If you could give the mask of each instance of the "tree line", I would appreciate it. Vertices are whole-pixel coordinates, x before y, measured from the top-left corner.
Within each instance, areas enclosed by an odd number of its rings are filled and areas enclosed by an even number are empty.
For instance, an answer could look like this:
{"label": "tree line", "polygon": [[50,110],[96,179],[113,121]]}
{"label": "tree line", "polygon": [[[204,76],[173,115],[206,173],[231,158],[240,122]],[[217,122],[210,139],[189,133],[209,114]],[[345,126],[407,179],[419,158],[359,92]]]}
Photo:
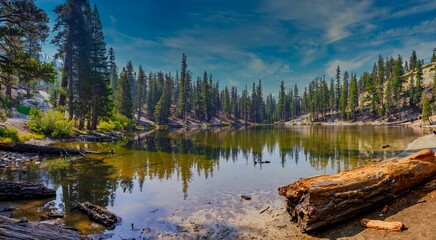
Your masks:
{"label": "tree line", "polygon": [[309,86],[305,88],[301,101],[302,107],[304,113],[310,113],[314,121],[326,121],[328,116],[332,117],[337,117],[344,120],[356,120],[357,116],[367,115],[371,119],[375,119],[385,117],[389,120],[393,118],[396,113],[406,111],[418,113],[425,110],[423,115],[428,116],[429,106],[435,100],[436,92],[436,74],[433,80],[432,87],[433,91],[424,91],[423,80],[423,67],[431,67],[430,71],[436,71],[435,67],[433,64],[436,60],[436,49],[435,49],[430,60],[431,64],[425,66],[423,59],[418,59],[415,51],[413,50],[408,61],[404,61],[402,56],[398,55],[395,59],[391,57],[384,59],[379,54],[378,59],[374,64],[371,71],[365,72],[358,78],[356,74],[345,71],[342,76],[340,66],[337,67],[335,80],[332,78],[329,84],[324,77],[315,79],[309,83]]}
{"label": "tree line", "polygon": [[[114,48],[107,50],[97,5],[91,7],[88,0],[68,0],[54,9],[57,16],[53,31],[57,33],[51,43],[57,46],[56,58],[63,60],[60,85],[52,90],[51,103],[58,110],[67,113],[70,119],[75,121],[79,128],[95,130],[99,122],[115,114],[120,114],[140,122],[142,117],[153,120],[158,124],[168,124],[172,117],[186,122],[192,119],[207,123],[215,122],[224,119],[235,124],[250,123],[271,123],[295,119],[308,113],[312,121],[326,121],[330,118],[338,118],[346,120],[356,120],[359,116],[368,115],[373,119],[384,117],[391,118],[397,113],[406,109],[417,112],[425,109],[428,113],[429,106],[434,100],[436,93],[435,86],[429,100],[423,86],[423,75],[424,61],[417,58],[414,50],[408,61],[404,61],[402,56],[383,58],[379,56],[371,71],[365,72],[358,77],[356,73],[344,71],[338,65],[335,78],[328,81],[324,76],[315,78],[301,92],[297,85],[286,87],[284,80],[279,83],[277,94],[263,94],[262,79],[240,89],[235,86],[220,88],[219,81],[206,71],[200,76],[194,77],[188,66],[187,56],[182,54],[180,69],[175,73],[165,73],[161,71],[146,73],[141,65],[136,71],[131,60],[120,70],[115,62],[116,58]],[[41,63],[36,57],[40,50],[41,43],[46,39],[48,32],[46,13],[35,6],[33,0],[24,0],[12,1],[0,0],[0,31],[5,34],[0,35],[0,86],[5,85],[7,96],[16,80],[29,87],[38,80],[53,82],[56,75],[52,64]],[[436,61],[434,50],[431,63]]]}

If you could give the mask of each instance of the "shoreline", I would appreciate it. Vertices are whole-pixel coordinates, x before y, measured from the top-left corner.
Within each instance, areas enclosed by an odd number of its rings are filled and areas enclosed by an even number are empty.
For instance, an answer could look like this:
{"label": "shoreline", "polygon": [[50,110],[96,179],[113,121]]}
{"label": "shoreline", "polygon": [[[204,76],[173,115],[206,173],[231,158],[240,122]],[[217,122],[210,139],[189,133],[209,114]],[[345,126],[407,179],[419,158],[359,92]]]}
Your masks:
{"label": "shoreline", "polygon": [[[394,238],[403,239],[409,239],[419,233],[425,236],[419,239],[431,239],[433,229],[436,227],[436,223],[421,223],[414,219],[434,219],[435,214],[433,210],[436,205],[436,200],[432,198],[423,203],[417,204],[417,200],[410,200],[418,196],[423,197],[425,192],[420,188],[411,190],[412,193],[399,198],[393,203],[389,205],[389,213],[385,216],[378,216],[378,209],[353,218],[344,223],[339,223],[324,229],[307,234],[301,233],[294,223],[290,222],[290,217],[285,208],[285,203],[283,199],[278,197],[272,200],[268,197],[272,194],[278,195],[275,189],[251,193],[252,201],[242,201],[239,196],[223,196],[215,201],[220,202],[225,202],[229,205],[213,207],[209,205],[200,206],[186,216],[182,211],[168,219],[177,224],[176,230],[158,232],[153,229],[150,235],[144,234],[148,237],[159,239],[174,238],[199,238],[203,237],[210,238],[235,239],[327,239],[335,238],[348,239],[390,239]],[[397,233],[382,232],[361,227],[358,222],[363,217],[394,221],[402,221],[409,229],[403,232]],[[425,148],[436,150],[436,134],[429,134],[417,138],[410,142],[401,154],[395,157],[400,157],[404,154],[409,154]],[[232,216],[226,219],[222,216]]]}
{"label": "shoreline", "polygon": [[[252,193],[250,201],[244,201],[233,195],[230,199],[222,199],[227,205],[218,209],[202,206],[187,215],[180,216],[176,215],[170,218],[172,222],[177,223],[177,229],[184,229],[176,233],[172,231],[155,233],[154,237],[158,239],[161,237],[175,239],[186,237],[199,238],[203,237],[210,238],[237,239],[297,239],[301,240],[312,239],[416,239],[416,235],[421,239],[433,239],[433,230],[436,226],[436,222],[430,220],[435,218],[436,214],[433,210],[436,206],[436,177],[433,181],[413,189],[408,193],[401,196],[388,205],[388,210],[384,215],[379,212],[385,207],[380,205],[380,209],[374,209],[345,221],[308,233],[301,233],[296,224],[290,221],[290,217],[286,210],[284,199],[280,198],[271,201],[268,196],[277,192],[272,190]],[[402,221],[408,229],[402,232],[387,232],[364,228],[359,223],[361,218],[366,218],[390,221]],[[430,134],[419,137],[408,144],[404,151],[395,158],[416,152],[424,148],[436,149],[436,134]],[[232,216],[231,218],[223,219],[226,215]]]}

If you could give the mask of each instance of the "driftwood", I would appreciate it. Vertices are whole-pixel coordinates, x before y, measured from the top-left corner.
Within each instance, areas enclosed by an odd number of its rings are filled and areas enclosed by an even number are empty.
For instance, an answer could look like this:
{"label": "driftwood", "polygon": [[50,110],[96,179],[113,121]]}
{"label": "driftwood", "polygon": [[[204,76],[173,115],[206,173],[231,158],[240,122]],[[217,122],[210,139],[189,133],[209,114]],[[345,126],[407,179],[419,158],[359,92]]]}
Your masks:
{"label": "driftwood", "polygon": [[291,219],[296,222],[302,232],[310,231],[319,227],[337,222],[354,216],[361,212],[374,208],[379,207],[415,186],[430,179],[436,175],[436,163],[434,151],[429,150],[423,150],[405,158],[392,160],[370,165],[363,166],[334,175],[323,175],[299,180],[292,184],[278,188],[279,194],[285,197],[287,201],[287,209],[291,216]]}
{"label": "driftwood", "polygon": [[80,134],[76,137],[84,141],[97,142],[109,142],[118,141],[124,139],[116,132],[111,132],[106,134],[94,132],[89,132],[85,134]]}
{"label": "driftwood", "polygon": [[402,231],[402,230],[404,227],[403,223],[399,222],[390,222],[378,220],[362,219],[360,222],[361,225],[368,228],[374,228],[378,230],[397,231]]}
{"label": "driftwood", "polygon": [[43,185],[29,182],[22,182],[8,181],[0,180],[0,200],[12,200],[19,199],[17,200],[26,199],[42,199],[54,197],[56,196],[56,192],[53,190],[48,188]]}
{"label": "driftwood", "polygon": [[101,224],[106,227],[114,227],[114,225],[121,221],[121,218],[106,209],[103,208],[95,205],[88,202],[83,202],[81,203],[76,203],[77,208],[83,213],[87,215],[90,219],[96,222]]}
{"label": "driftwood", "polygon": [[30,144],[20,143],[0,143],[0,150],[12,152],[16,152],[33,153],[50,155],[67,156],[76,155],[80,155],[84,156],[86,154],[106,154],[113,153],[113,151],[109,152],[98,152],[81,150],[64,148],[59,147],[47,146],[42,146]]}
{"label": "driftwood", "polygon": [[59,239],[72,240],[81,239],[80,234],[76,231],[58,226],[41,223],[30,223],[26,221],[14,219],[6,217],[0,215],[0,239],[15,239],[19,240],[40,239],[51,239],[55,240]]}
{"label": "driftwood", "polygon": [[0,150],[2,150],[12,152],[16,152],[35,153],[51,155],[58,155],[62,156],[69,155],[83,155],[87,152],[79,150],[63,148],[50,146],[42,146],[30,144],[20,143],[0,143]]}

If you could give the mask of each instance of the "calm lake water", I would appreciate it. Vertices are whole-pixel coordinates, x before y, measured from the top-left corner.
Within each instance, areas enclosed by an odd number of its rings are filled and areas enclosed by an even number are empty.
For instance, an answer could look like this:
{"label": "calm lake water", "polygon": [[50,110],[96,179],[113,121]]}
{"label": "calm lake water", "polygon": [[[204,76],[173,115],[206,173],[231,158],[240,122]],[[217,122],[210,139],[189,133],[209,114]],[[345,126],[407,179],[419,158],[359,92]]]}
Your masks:
{"label": "calm lake water", "polygon": [[[401,152],[410,142],[423,134],[419,131],[404,127],[382,127],[364,126],[360,127],[308,126],[297,126],[288,128],[272,127],[245,128],[237,130],[229,128],[224,129],[155,131],[132,134],[126,141],[115,143],[66,143],[58,144],[66,147],[86,149],[96,151],[107,151],[114,150],[115,155],[91,156],[83,158],[53,159],[38,165],[31,165],[26,173],[2,171],[0,176],[5,179],[40,181],[56,189],[58,194],[54,200],[5,202],[0,205],[12,205],[18,209],[13,212],[12,217],[26,217],[30,220],[35,220],[50,209],[58,209],[66,212],[65,224],[77,227],[86,234],[104,230],[99,225],[91,222],[82,214],[70,211],[72,204],[76,201],[88,201],[107,208],[123,218],[123,222],[113,230],[106,230],[106,233],[114,233],[113,238],[139,236],[132,229],[131,223],[136,228],[148,227],[155,231],[175,231],[176,222],[170,220],[173,215],[182,218],[202,206],[218,209],[231,206],[229,199],[240,201],[240,194],[255,196],[260,193],[269,201],[283,201],[277,193],[277,188],[301,178],[315,175],[335,173],[369,163],[368,159],[388,159]],[[386,144],[390,144],[389,148],[381,148]]]}

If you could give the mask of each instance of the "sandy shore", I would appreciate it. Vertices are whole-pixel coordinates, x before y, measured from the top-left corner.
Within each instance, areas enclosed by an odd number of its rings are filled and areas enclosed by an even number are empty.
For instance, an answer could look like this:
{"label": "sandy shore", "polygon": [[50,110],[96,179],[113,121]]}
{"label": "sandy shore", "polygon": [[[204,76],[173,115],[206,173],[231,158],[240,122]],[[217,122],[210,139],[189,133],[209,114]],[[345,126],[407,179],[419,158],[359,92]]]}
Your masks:
{"label": "sandy shore", "polygon": [[[188,213],[174,213],[169,222],[176,223],[174,231],[162,232],[146,231],[149,233],[141,235],[155,239],[429,239],[433,239],[436,227],[436,183],[436,179],[409,192],[388,205],[388,211],[384,214],[379,214],[384,205],[372,212],[355,217],[348,221],[324,228],[308,234],[301,233],[294,223],[290,222],[288,214],[285,209],[285,200],[281,198],[271,201],[270,194],[278,194],[274,191],[251,194],[252,199],[248,201],[243,200],[238,196],[223,196],[216,200],[219,205],[209,204],[196,207],[195,211]],[[361,218],[366,218],[390,221],[402,221],[407,229],[400,232],[388,232],[362,228],[359,223]],[[400,156],[407,155],[413,152],[428,148],[436,150],[436,134],[431,134],[419,138],[412,142]]]}

